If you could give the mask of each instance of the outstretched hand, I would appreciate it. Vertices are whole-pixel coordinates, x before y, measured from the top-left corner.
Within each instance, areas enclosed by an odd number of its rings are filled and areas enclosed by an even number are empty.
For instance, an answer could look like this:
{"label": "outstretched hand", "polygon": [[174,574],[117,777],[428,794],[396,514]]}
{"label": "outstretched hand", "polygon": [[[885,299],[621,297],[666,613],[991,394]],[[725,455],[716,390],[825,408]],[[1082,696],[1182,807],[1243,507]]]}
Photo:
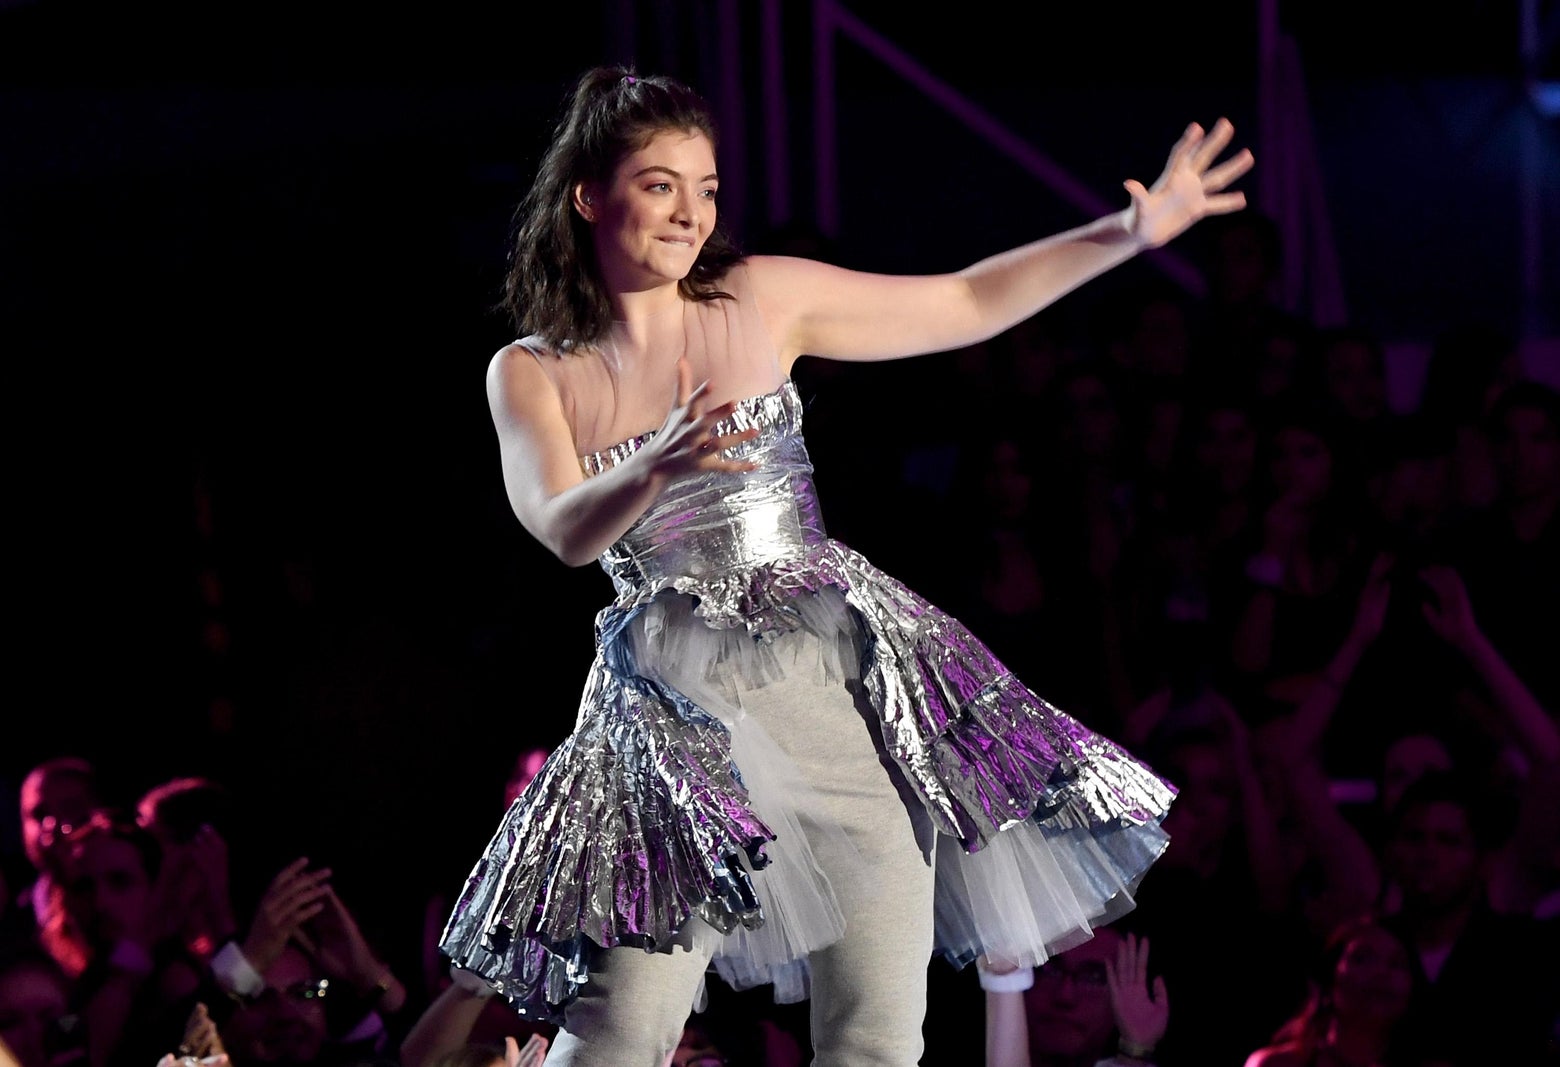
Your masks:
{"label": "outstretched hand", "polygon": [[1150,188],[1132,178],[1123,183],[1132,200],[1127,229],[1148,248],[1164,245],[1204,216],[1234,212],[1247,205],[1243,191],[1223,191],[1235,180],[1251,169],[1255,159],[1248,148],[1215,165],[1215,161],[1229,144],[1233,135],[1233,124],[1221,117],[1209,132],[1193,122],[1173,146],[1163,172]]}
{"label": "outstretched hand", "polygon": [[751,471],[758,467],[756,462],[726,458],[724,450],[758,436],[756,427],[721,436],[715,433],[716,425],[736,411],[736,400],[705,410],[705,399],[708,381],[692,386],[690,365],[684,357],[677,362],[677,386],[673,403],[662,426],[645,448],[652,454],[655,469],[662,474],[674,476],[700,471]]}

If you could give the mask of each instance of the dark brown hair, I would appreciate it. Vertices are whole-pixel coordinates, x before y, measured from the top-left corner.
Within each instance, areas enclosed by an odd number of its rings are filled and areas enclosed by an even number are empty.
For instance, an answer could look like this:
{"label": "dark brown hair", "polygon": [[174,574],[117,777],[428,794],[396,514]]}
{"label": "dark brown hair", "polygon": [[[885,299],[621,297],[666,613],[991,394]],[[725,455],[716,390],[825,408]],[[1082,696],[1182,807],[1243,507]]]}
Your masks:
{"label": "dark brown hair", "polygon": [[[598,341],[610,328],[612,312],[590,245],[589,226],[572,207],[572,194],[578,182],[605,181],[622,158],[644,146],[657,133],[668,130],[698,131],[717,144],[714,118],[706,102],[688,86],[664,76],[638,76],[630,66],[600,66],[582,74],[569,95],[532,185],[515,212],[512,247],[500,307],[509,314],[519,335],[536,334],[559,352]],[[730,297],[717,286],[741,254],[719,226],[708,237],[690,273],[678,282],[681,296],[692,301]]]}

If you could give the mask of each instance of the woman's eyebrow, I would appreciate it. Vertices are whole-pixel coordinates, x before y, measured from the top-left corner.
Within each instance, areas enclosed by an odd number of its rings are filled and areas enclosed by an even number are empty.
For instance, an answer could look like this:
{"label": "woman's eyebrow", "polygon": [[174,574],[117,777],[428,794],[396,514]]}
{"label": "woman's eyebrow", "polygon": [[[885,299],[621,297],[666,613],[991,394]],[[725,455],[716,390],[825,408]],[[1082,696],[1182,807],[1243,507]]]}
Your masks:
{"label": "woman's eyebrow", "polygon": [[[661,165],[650,165],[633,174],[634,179],[653,173],[663,173],[678,179],[684,177],[681,173],[672,168]],[[718,174],[712,172],[699,179],[699,181],[718,181]]]}

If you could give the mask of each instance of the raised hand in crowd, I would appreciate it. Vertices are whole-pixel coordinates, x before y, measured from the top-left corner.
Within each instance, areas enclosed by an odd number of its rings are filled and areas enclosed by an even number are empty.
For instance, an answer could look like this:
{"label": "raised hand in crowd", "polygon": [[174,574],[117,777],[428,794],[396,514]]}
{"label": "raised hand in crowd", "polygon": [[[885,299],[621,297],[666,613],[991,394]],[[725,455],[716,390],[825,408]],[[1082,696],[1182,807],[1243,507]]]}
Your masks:
{"label": "raised hand in crowd", "polygon": [[356,919],[343,903],[331,885],[325,883],[320,900],[321,907],[317,913],[304,921],[293,937],[317,962],[327,975],[372,1002],[379,1011],[388,1014],[398,1011],[407,1000],[407,990],[364,936]]}
{"label": "raised hand in crowd", "polygon": [[1325,666],[1318,672],[1291,716],[1287,740],[1296,757],[1319,759],[1321,744],[1343,695],[1365,655],[1383,632],[1392,596],[1392,577],[1396,560],[1390,553],[1380,553],[1373,558],[1357,600],[1355,612],[1347,634]]}
{"label": "raised hand in crowd", "polygon": [[1170,1006],[1166,982],[1162,975],[1148,977],[1149,939],[1128,932],[1117,947],[1114,960],[1107,959],[1106,966],[1109,995],[1118,1035],[1118,1047],[1122,1056],[1142,1061],[1149,1061],[1168,1028]]}
{"label": "raised hand in crowd", "polygon": [[[255,908],[247,932],[238,946],[244,963],[256,972],[263,972],[279,957],[289,941],[299,933],[306,921],[321,913],[325,907],[324,898],[332,872],[328,867],[310,870],[308,857],[299,857],[284,867],[273,877]],[[243,994],[250,992],[248,981],[236,986],[226,981],[232,992]],[[217,962],[219,980],[225,979],[223,963]]]}
{"label": "raised hand in crowd", "polygon": [[164,1055],[155,1067],[226,1067],[230,1060],[217,1026],[204,1003],[197,1002],[186,1021],[182,1039],[176,1051]]}
{"label": "raised hand in crowd", "polygon": [[1560,760],[1560,727],[1478,625],[1466,587],[1456,568],[1439,565],[1425,568],[1419,573],[1428,593],[1422,605],[1422,614],[1433,632],[1464,657],[1482,683],[1498,719],[1485,725],[1501,738],[1515,743],[1525,761],[1547,766]]}
{"label": "raised hand in crowd", "polygon": [[163,852],[163,874],[169,884],[170,903],[181,917],[180,939],[193,954],[206,960],[238,930],[232,900],[228,841],[210,821],[226,806],[226,791],[218,782],[202,777],[181,777],[164,781],[147,790],[136,803],[136,821],[158,839]]}
{"label": "raised hand in crowd", "polygon": [[1149,939],[1108,926],[1097,929],[1092,939],[1057,955],[1037,969],[1020,968],[1007,961],[988,957],[977,959],[977,971],[986,1001],[985,1067],[1132,1067],[1153,1062],[1157,1047],[1168,1029],[1170,1006],[1167,987],[1162,976],[1148,977]]}

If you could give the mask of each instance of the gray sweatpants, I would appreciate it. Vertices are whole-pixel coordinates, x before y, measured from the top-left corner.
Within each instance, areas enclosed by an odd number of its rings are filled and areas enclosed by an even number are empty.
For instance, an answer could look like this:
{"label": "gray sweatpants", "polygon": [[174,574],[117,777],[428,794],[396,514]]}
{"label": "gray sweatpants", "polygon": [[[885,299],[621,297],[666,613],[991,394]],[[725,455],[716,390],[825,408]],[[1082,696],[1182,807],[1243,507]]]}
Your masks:
{"label": "gray sweatpants", "polygon": [[[825,834],[817,857],[829,877],[847,922],[844,937],[811,957],[811,1033],[816,1067],[916,1067],[922,1054],[927,968],[932,948],[934,874],[927,832],[911,818],[920,807],[903,795],[876,746],[876,715],[856,683],[827,685],[797,674],[742,694],[742,703],[794,761],[818,794],[821,812],[801,812],[802,822],[831,821],[845,828],[869,875],[856,877],[857,864],[828,854]],[[648,953],[630,947],[609,950],[570,1008],[546,1062],[547,1067],[660,1067],[678,1042],[708,966],[707,955],[680,946],[670,953]],[[811,635],[801,631],[781,641],[781,655],[815,656]]]}

